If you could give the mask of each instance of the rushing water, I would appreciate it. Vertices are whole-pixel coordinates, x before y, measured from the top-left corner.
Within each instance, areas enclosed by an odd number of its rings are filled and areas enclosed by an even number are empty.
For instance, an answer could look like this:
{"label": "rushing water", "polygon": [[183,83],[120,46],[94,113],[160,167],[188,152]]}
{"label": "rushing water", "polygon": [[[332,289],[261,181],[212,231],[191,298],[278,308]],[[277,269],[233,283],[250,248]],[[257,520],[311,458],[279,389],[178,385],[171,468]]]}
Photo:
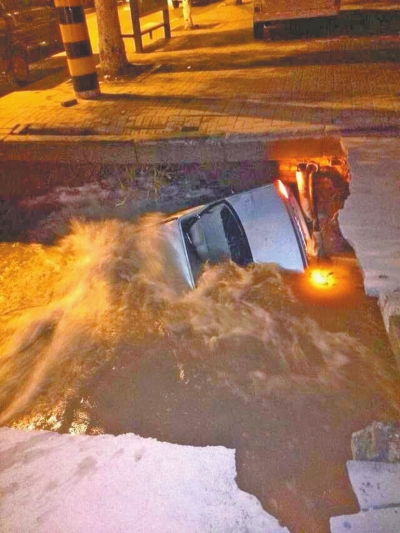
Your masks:
{"label": "rushing water", "polygon": [[334,302],[312,296],[304,288],[307,277],[288,275],[272,265],[254,265],[244,269],[230,263],[206,267],[196,290],[186,291],[173,266],[158,226],[161,216],[153,213],[133,223],[115,220],[73,223],[71,232],[54,245],[1,243],[0,386],[0,423],[18,427],[51,429],[64,432],[115,433],[131,432],[173,442],[197,445],[223,445],[237,448],[238,480],[240,487],[256,495],[263,505],[294,532],[320,533],[327,530],[329,516],[358,511],[345,472],[351,433],[376,418],[386,419],[399,415],[395,372],[375,303],[364,296],[357,279],[348,294]]}

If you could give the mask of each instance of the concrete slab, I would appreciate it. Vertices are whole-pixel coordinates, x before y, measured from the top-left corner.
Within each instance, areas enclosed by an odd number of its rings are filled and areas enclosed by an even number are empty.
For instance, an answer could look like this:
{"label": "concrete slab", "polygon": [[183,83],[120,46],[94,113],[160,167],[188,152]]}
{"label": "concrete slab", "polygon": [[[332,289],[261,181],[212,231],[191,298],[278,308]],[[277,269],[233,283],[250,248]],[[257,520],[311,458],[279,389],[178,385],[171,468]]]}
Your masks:
{"label": "concrete slab", "polygon": [[352,486],[355,493],[361,509],[366,510],[373,508],[387,507],[396,505],[400,506],[400,463],[392,463],[361,461],[347,461],[347,468]]}
{"label": "concrete slab", "polygon": [[399,183],[400,169],[400,140],[396,137],[349,137],[344,140],[351,172],[350,195],[339,215],[340,226],[344,236],[355,249],[364,277],[364,284],[366,293],[379,297],[387,331],[389,328],[389,316],[400,315],[400,191]]}
{"label": "concrete slab", "polygon": [[384,509],[367,511],[354,515],[345,515],[338,517],[334,517],[330,519],[331,533],[398,533],[400,530],[400,507],[398,508]]}
{"label": "concrete slab", "polygon": [[281,527],[276,519],[264,511],[258,500],[253,496],[240,490],[236,483],[235,451],[220,446],[203,448],[171,444],[130,434],[115,437],[111,435],[88,436],[84,435],[65,435],[44,431],[22,431],[0,428],[0,503],[0,531],[10,533],[26,533],[35,531],[43,533],[120,533],[203,533],[208,530],[223,533],[239,532],[266,533],[289,533],[288,528]]}

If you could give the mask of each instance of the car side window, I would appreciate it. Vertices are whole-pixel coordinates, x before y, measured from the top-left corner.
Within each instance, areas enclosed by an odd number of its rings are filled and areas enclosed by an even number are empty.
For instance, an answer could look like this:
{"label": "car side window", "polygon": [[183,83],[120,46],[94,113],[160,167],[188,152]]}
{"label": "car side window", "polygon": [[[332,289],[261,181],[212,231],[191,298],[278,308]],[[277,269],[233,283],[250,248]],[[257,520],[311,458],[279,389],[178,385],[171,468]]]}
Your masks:
{"label": "car side window", "polygon": [[237,216],[229,205],[225,202],[221,202],[211,206],[201,213],[184,221],[182,225],[184,236],[192,271],[198,274],[200,270],[200,264],[209,261],[213,263],[219,262],[225,259],[230,259],[242,267],[252,262],[252,254],[245,233]]}
{"label": "car side window", "polygon": [[241,266],[244,266],[253,261],[248,241],[243,229],[232,211],[228,206],[225,206],[221,211],[221,218],[226,238],[227,238],[229,248],[232,261]]}

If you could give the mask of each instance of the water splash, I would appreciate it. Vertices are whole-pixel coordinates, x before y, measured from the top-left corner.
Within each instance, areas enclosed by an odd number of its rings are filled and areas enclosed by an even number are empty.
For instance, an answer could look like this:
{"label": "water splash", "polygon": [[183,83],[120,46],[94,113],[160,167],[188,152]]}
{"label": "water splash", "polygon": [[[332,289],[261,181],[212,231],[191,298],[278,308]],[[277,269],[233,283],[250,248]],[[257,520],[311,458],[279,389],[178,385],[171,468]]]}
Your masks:
{"label": "water splash", "polygon": [[344,333],[330,333],[318,326],[296,299],[290,287],[290,277],[273,265],[254,265],[244,269],[232,263],[206,267],[195,291],[186,291],[160,230],[161,215],[153,214],[144,217],[134,224],[115,221],[93,223],[73,222],[70,233],[54,247],[35,247],[41,253],[22,263],[19,277],[12,280],[14,292],[31,280],[33,294],[40,291],[40,281],[52,261],[54,275],[45,277],[51,300],[48,304],[3,316],[0,368],[0,423],[4,424],[29,411],[38,400],[40,408],[45,410],[61,401],[64,405],[80,394],[99,372],[115,364],[125,365],[127,358],[143,359],[150,355],[167,361],[169,356],[176,375],[194,383],[199,372],[217,391],[224,389],[246,401],[290,394],[292,401],[311,394],[345,396],[349,393],[385,397],[394,406],[393,382],[385,365],[357,340]]}

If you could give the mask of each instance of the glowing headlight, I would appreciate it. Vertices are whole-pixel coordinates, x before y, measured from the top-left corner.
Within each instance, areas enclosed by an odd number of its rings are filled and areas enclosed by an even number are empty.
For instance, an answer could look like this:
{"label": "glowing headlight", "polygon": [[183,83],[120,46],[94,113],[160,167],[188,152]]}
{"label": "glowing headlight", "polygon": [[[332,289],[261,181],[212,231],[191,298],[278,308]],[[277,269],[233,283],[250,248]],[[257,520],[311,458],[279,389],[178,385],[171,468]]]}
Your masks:
{"label": "glowing headlight", "polygon": [[330,288],[336,285],[336,281],[332,271],[320,269],[313,269],[310,274],[310,281],[313,286],[324,289],[326,288]]}
{"label": "glowing headlight", "polygon": [[279,191],[282,196],[287,200],[289,199],[289,196],[288,191],[285,186],[281,180],[277,180],[278,188]]}

